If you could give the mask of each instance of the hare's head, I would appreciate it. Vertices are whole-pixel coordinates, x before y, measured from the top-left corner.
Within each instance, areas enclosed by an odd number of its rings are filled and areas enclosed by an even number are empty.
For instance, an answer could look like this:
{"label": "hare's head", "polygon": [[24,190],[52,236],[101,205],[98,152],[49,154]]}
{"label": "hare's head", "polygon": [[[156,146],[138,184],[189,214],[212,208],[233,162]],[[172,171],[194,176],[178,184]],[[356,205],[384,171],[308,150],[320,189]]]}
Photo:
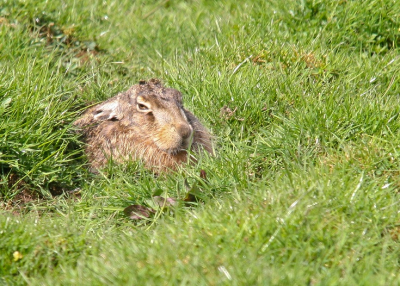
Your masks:
{"label": "hare's head", "polygon": [[139,124],[144,132],[143,135],[151,137],[155,145],[160,149],[169,153],[174,154],[180,151],[188,148],[191,142],[193,133],[193,128],[190,124],[184,110],[182,102],[182,96],[180,92],[174,89],[163,87],[158,80],[152,80],[148,82],[141,81],[140,84],[135,86],[129,94],[129,99],[132,111],[129,122],[133,124]]}
{"label": "hare's head", "polygon": [[211,137],[209,133],[194,115],[183,107],[181,93],[174,89],[163,87],[159,80],[153,79],[147,82],[143,81],[124,92],[88,109],[74,124],[81,128],[88,144],[86,150],[92,165],[97,168],[104,166],[109,157],[118,162],[131,159],[142,159],[148,167],[159,170],[172,169],[178,164],[187,160],[187,152],[189,148],[196,152],[202,149],[213,154]]}

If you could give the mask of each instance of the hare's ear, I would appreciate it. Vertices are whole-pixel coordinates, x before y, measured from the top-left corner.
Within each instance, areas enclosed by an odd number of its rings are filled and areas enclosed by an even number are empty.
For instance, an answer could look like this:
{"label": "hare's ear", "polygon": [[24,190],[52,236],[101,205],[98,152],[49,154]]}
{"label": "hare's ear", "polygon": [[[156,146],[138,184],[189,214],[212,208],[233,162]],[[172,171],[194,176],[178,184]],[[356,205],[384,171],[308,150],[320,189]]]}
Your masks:
{"label": "hare's ear", "polygon": [[96,106],[91,110],[94,120],[102,121],[109,120],[113,121],[122,119],[123,115],[120,108],[120,104],[118,99],[114,99],[116,100],[111,100],[97,106]]}
{"label": "hare's ear", "polygon": [[162,87],[162,84],[160,80],[158,79],[152,78],[154,79],[150,79],[149,82],[150,85],[153,85],[157,87]]}

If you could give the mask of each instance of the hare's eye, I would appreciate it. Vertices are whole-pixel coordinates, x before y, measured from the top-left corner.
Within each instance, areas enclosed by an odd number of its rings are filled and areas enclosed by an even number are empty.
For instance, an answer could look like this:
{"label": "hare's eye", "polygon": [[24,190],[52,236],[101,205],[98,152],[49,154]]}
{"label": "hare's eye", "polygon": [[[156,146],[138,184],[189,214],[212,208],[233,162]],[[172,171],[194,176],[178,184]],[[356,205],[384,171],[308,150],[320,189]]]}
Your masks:
{"label": "hare's eye", "polygon": [[148,111],[151,109],[147,108],[149,107],[143,104],[138,103],[137,106],[138,111]]}

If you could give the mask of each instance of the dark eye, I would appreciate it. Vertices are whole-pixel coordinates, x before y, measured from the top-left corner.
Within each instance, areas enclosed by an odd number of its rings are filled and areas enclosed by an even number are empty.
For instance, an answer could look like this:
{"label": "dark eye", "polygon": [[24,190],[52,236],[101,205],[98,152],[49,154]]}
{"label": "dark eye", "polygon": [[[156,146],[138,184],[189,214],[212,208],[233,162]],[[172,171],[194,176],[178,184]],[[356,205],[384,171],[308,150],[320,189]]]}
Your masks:
{"label": "dark eye", "polygon": [[151,109],[147,108],[149,107],[143,104],[138,103],[137,106],[138,111],[148,111]]}

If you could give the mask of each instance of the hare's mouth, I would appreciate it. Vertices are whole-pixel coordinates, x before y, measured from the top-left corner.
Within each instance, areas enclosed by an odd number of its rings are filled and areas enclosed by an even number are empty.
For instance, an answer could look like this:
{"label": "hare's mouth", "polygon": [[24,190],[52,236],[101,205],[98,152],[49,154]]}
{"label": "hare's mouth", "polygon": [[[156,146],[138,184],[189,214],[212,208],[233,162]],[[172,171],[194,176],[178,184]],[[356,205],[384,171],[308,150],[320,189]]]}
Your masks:
{"label": "hare's mouth", "polygon": [[[169,155],[175,156],[176,155],[180,154],[185,153],[190,149],[193,142],[192,141],[192,137],[188,138],[184,139],[180,138],[180,140],[176,140],[175,142],[168,142],[168,144],[165,144],[167,142],[160,141],[162,140],[158,141],[155,142],[157,147],[161,150]],[[160,143],[164,143],[164,144],[160,144]]]}
{"label": "hare's mouth", "polygon": [[181,153],[184,153],[188,150],[186,149],[181,147],[179,148],[172,148],[165,150],[164,151],[168,154],[173,156],[177,155]]}

